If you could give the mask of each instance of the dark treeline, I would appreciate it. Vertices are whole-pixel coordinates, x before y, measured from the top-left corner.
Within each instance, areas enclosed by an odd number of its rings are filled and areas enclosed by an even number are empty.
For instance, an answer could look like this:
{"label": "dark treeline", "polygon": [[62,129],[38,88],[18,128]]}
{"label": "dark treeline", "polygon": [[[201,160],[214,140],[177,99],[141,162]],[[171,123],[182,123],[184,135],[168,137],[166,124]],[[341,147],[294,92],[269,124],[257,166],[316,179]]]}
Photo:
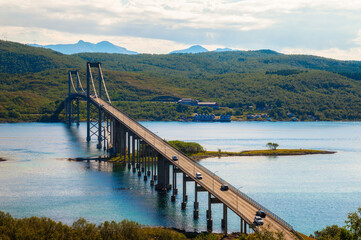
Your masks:
{"label": "dark treeline", "polygon": [[[98,225],[86,221],[85,219],[81,218],[76,221],[70,226],[66,225],[61,222],[56,222],[48,218],[42,217],[34,217],[19,219],[15,219],[9,214],[0,211],[0,239],[3,240],[145,240],[149,239],[170,240],[176,240],[189,239],[186,235],[169,229],[154,227],[143,226],[135,222],[124,220],[121,222],[109,222],[107,221]],[[199,240],[214,240],[218,239],[218,235],[208,234],[193,234],[192,239]]]}
{"label": "dark treeline", "polygon": [[[120,222],[105,222],[98,225],[87,222],[85,219],[81,218],[76,221],[70,226],[60,222],[56,222],[51,219],[43,217],[34,217],[19,219],[14,218],[9,214],[0,211],[0,239],[3,240],[63,240],[124,240],[144,240],[148,239],[171,240],[185,239],[206,240],[216,240],[221,239],[222,235],[198,233],[181,233],[170,229],[155,227],[144,226],[138,223],[132,221],[124,220]],[[346,225],[342,227],[336,225],[328,226],[320,231],[316,231],[310,238],[302,234],[304,239],[331,240],[357,240],[361,239],[361,207],[355,212],[349,213],[346,221]],[[233,235],[231,239],[250,240],[280,240],[284,239],[282,233],[277,233],[269,231],[267,225],[262,231],[247,235]]]}
{"label": "dark treeline", "polygon": [[[85,219],[81,218],[76,221],[70,226],[66,225],[61,222],[56,222],[51,219],[43,217],[34,217],[19,219],[15,219],[9,214],[0,211],[0,239],[3,240],[155,240],[183,240],[187,239],[200,240],[218,240],[222,238],[221,234],[195,233],[181,233],[174,230],[164,228],[144,226],[138,223],[132,221],[124,220],[120,222],[105,222],[98,225],[87,222]],[[243,235],[237,234],[227,239],[256,240],[280,240],[284,239],[280,233],[274,233],[265,229],[262,233],[258,233],[247,235]]]}

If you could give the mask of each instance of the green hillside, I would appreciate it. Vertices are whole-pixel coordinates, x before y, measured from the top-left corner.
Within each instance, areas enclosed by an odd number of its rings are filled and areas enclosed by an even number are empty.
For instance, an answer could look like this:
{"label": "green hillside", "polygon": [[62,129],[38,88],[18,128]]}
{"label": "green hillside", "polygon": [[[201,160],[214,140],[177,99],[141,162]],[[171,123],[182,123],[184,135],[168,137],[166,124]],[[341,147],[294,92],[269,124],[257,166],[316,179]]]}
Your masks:
{"label": "green hillside", "polygon": [[39,72],[48,69],[62,68],[79,67],[84,65],[85,61],[75,56],[68,56],[52,50],[42,48],[32,47],[26,45],[8,41],[4,41],[0,40],[0,73],[18,73]]}
{"label": "green hillside", "polygon": [[[81,79],[85,80],[85,61],[101,61],[103,70],[112,101],[119,107],[137,119],[148,120],[174,120],[189,118],[195,113],[230,113],[243,120],[247,114],[268,113],[274,120],[290,120],[289,112],[301,120],[361,120],[361,61],[340,61],[313,56],[287,55],[268,50],[250,51],[212,52],[191,54],[152,55],[148,54],[132,55],[93,53],[85,53],[68,56],[46,49],[32,47],[16,43],[0,41],[0,92],[0,121],[26,121],[49,120],[49,117],[64,98],[67,88],[67,71],[77,68],[81,71]],[[188,97],[204,101],[218,101],[223,108],[217,110],[179,105],[172,103],[153,101],[163,96]]]}
{"label": "green hillside", "polygon": [[303,55],[285,55],[269,50],[259,50],[257,51],[242,51],[220,52],[211,52],[195,54],[182,54],[152,55],[148,54],[132,55],[113,54],[91,53],[85,53],[76,55],[88,61],[99,61],[103,63],[105,68],[117,71],[161,73],[164,76],[174,75],[175,76],[184,76],[198,78],[203,76],[218,75],[233,73],[262,72],[276,72],[280,75],[287,75],[295,70],[321,70],[343,74],[343,73],[356,75],[361,73],[361,62],[357,61],[342,61],[313,56]]}

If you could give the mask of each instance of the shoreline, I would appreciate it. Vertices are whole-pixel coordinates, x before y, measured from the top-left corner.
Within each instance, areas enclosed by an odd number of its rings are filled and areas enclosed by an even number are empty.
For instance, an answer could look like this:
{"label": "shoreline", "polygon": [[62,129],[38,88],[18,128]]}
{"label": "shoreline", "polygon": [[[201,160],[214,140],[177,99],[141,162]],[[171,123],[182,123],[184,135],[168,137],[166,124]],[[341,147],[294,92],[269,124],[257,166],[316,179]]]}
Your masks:
{"label": "shoreline", "polygon": [[[304,121],[300,120],[296,121],[288,120],[274,120],[270,121],[266,120],[256,120],[240,119],[236,119],[238,120],[233,120],[230,122],[210,121],[203,121],[205,122],[200,121],[194,122],[197,123],[221,123],[242,122],[296,122],[345,122],[361,122],[361,118],[360,120],[308,120]],[[63,121],[23,121],[19,120],[13,121],[8,121],[0,120],[0,123],[28,123],[63,123]],[[195,121],[180,120],[154,120],[140,119],[135,121],[140,122],[193,122]],[[80,123],[86,123],[86,121],[80,121]]]}
{"label": "shoreline", "polygon": [[201,160],[206,158],[217,157],[243,156],[298,156],[302,155],[321,154],[333,154],[337,152],[333,151],[320,150],[302,149],[278,149],[276,150],[250,150],[238,152],[226,152],[208,151],[201,153],[196,154],[189,156],[194,160]]}
{"label": "shoreline", "polygon": [[[304,155],[323,154],[335,154],[337,151],[318,150],[304,149],[279,149],[275,150],[250,150],[238,152],[228,152],[208,151],[187,156],[195,161],[199,161],[203,159],[215,157],[228,157],[235,156],[239,157],[246,156],[267,156],[271,157],[280,156],[300,156]],[[76,158],[69,158],[66,160],[73,161],[104,161],[116,163],[120,163],[124,162],[124,158],[118,156],[114,157],[98,156],[100,157]],[[143,162],[142,156],[139,162]]]}

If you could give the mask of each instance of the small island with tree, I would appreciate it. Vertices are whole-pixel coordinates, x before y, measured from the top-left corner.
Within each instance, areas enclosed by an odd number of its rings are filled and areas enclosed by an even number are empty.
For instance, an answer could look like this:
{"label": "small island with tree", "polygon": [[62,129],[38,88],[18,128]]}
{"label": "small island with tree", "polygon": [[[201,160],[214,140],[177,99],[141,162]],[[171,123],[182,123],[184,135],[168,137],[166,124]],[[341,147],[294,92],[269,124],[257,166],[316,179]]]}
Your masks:
{"label": "small island with tree", "polygon": [[336,152],[332,151],[320,150],[302,149],[277,149],[279,146],[279,144],[270,142],[265,145],[269,149],[261,150],[250,150],[238,152],[226,152],[219,149],[216,151],[206,151],[200,144],[192,142],[174,141],[169,141],[169,143],[179,150],[186,154],[190,157],[195,160],[200,160],[206,158],[212,157],[241,156],[282,156],[297,155],[320,154],[332,154]]}
{"label": "small island with tree", "polygon": [[[321,150],[301,149],[277,149],[279,146],[279,144],[270,142],[265,145],[268,149],[262,150],[249,150],[238,152],[227,152],[220,149],[217,151],[208,151],[202,146],[198,143],[194,142],[186,142],[177,140],[167,141],[167,142],[180,151],[186,155],[194,160],[199,160],[212,157],[217,157],[240,156],[283,156],[298,155],[321,154],[332,154],[336,152],[332,151]],[[117,156],[109,159],[106,158],[102,159],[99,158],[98,160],[105,160],[113,162],[122,162],[125,160],[121,157]],[[77,159],[68,159],[71,160],[81,161],[84,160],[89,160],[89,158],[79,158]],[[142,156],[139,161],[143,161]]]}

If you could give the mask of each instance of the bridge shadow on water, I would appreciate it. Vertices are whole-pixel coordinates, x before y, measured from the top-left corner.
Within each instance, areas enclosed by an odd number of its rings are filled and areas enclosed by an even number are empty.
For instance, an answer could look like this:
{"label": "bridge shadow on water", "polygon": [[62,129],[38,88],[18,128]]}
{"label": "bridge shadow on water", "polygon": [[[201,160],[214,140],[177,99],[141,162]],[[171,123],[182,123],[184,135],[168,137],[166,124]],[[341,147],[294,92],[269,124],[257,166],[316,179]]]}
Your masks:
{"label": "bridge shadow on water", "polygon": [[[121,163],[117,163],[89,161],[90,162],[81,162],[85,171],[98,172],[99,181],[103,188],[109,188],[106,198],[110,198],[110,204],[122,205],[123,207],[113,209],[112,212],[116,217],[112,219],[105,218],[104,220],[113,220],[120,221],[123,219],[133,220],[146,225],[172,227],[192,232],[194,231],[198,232],[206,230],[206,213],[208,197],[207,193],[198,193],[198,197],[200,209],[199,218],[194,220],[193,215],[194,189],[194,182],[187,182],[187,189],[188,201],[186,210],[181,210],[182,194],[182,185],[178,184],[178,193],[175,202],[171,202],[171,191],[167,192],[158,192],[151,186],[149,181],[144,181],[143,176],[139,177],[137,172],[134,173]],[[229,212],[229,232],[235,231],[239,231],[239,218],[231,212]],[[212,207],[214,219],[221,219],[222,213],[222,209],[221,205],[215,205]],[[214,222],[214,232],[222,232],[220,221]],[[182,182],[182,176],[178,175],[177,180],[178,183]],[[128,210],[124,211],[124,205]]]}

